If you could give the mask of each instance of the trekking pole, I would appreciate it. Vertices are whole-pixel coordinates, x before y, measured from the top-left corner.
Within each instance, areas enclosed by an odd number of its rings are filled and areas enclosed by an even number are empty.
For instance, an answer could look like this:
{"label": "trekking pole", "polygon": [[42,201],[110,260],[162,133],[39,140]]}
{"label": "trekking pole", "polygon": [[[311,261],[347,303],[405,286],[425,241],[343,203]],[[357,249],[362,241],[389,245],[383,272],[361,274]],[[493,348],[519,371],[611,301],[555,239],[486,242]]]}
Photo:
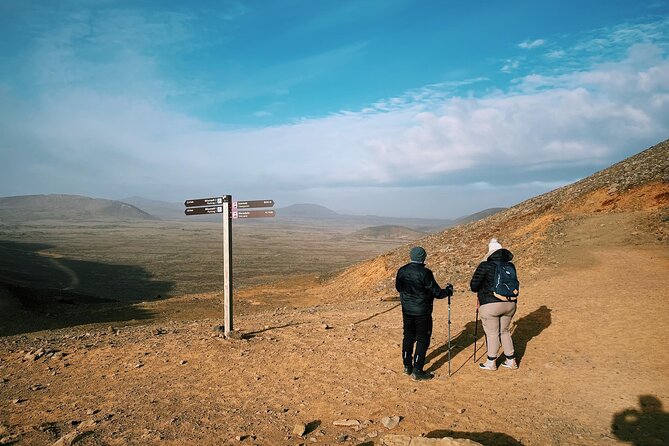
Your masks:
{"label": "trekking pole", "polygon": [[475,322],[474,345],[474,349],[473,362],[476,363],[476,359],[477,341],[478,321],[479,307],[478,301],[477,299],[476,314]]}
{"label": "trekking pole", "polygon": [[448,375],[450,378],[451,374],[451,297],[449,294],[448,299]]}

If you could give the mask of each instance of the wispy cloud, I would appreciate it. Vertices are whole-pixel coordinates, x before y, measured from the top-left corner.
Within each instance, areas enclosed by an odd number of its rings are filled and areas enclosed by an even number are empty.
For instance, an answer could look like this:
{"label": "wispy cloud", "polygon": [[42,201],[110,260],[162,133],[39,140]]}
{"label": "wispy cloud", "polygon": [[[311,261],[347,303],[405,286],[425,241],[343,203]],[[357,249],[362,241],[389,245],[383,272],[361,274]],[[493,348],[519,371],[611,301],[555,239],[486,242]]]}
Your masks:
{"label": "wispy cloud", "polygon": [[519,48],[526,49],[532,49],[537,48],[544,45],[547,42],[543,39],[538,39],[534,40],[528,40],[524,41],[519,44],[518,45]]}
{"label": "wispy cloud", "polygon": [[519,68],[521,62],[517,59],[507,59],[506,61],[500,70],[501,71],[505,73],[510,73],[514,71]]}
{"label": "wispy cloud", "polygon": [[[271,186],[273,191],[346,190],[361,187],[376,191],[404,187],[464,187],[477,182],[488,185],[550,185],[573,179],[575,172],[604,166],[669,135],[669,63],[665,39],[660,41],[657,32],[666,24],[637,26],[630,31],[619,28],[608,34],[601,32],[574,47],[562,49],[565,59],[600,46],[623,45],[604,61],[590,59],[573,69],[548,70],[520,77],[508,88],[482,91],[474,95],[460,89],[488,82],[486,77],[434,84],[409,90],[358,110],[343,110],[321,118],[306,118],[292,124],[256,129],[234,129],[197,119],[171,106],[165,98],[174,87],[160,76],[158,63],[149,50],[129,51],[123,36],[116,42],[112,33],[100,32],[93,38],[83,17],[67,29],[54,30],[52,39],[42,39],[33,60],[41,64],[42,94],[27,102],[10,88],[0,88],[0,148],[3,160],[0,166],[0,188],[17,188],[25,191],[58,190],[130,195],[139,188],[157,197],[183,196],[224,187],[254,191]],[[364,54],[364,43],[303,58],[298,65],[304,71],[334,69],[342,60]],[[114,49],[112,61],[97,62],[73,41],[99,39]],[[292,69],[274,66],[255,80],[266,80],[267,92],[290,88],[294,80],[282,80]],[[177,45],[189,17],[175,17],[172,25],[157,34],[174,32]],[[134,39],[150,41],[153,31],[152,23],[121,18],[146,24]],[[519,59],[506,60],[507,73],[520,68]],[[252,94],[259,81],[230,94]],[[258,107],[256,117],[266,117],[272,110]],[[105,69],[114,79],[103,83]],[[126,74],[123,68],[127,61],[132,62]]]}

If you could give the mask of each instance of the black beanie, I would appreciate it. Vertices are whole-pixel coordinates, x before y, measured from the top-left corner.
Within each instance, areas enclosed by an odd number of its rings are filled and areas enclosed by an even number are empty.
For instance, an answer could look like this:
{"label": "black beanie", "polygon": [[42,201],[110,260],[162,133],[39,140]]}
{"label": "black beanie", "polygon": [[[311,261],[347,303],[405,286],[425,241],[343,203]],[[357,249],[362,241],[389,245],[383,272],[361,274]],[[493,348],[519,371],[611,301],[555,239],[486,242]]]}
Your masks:
{"label": "black beanie", "polygon": [[426,252],[424,248],[417,246],[419,247],[413,247],[410,252],[410,257],[411,261],[419,262],[422,263],[425,261],[426,257]]}

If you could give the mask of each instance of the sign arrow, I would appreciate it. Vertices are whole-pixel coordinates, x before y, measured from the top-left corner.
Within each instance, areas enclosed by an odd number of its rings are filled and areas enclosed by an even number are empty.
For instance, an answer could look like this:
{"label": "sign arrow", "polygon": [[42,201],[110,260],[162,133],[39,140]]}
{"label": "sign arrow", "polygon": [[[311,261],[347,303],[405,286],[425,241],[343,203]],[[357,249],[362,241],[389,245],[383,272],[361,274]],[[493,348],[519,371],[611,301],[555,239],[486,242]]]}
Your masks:
{"label": "sign arrow", "polygon": [[193,215],[210,214],[214,214],[223,213],[223,206],[210,206],[208,207],[203,207],[189,208],[185,209],[185,215]]}
{"label": "sign arrow", "polygon": [[233,201],[233,209],[237,208],[238,209],[256,208],[273,207],[275,203],[273,200],[251,200],[249,201]]}
{"label": "sign arrow", "polygon": [[187,200],[183,203],[186,207],[209,206],[221,205],[226,201],[226,197],[211,197],[213,198],[191,199]]}
{"label": "sign arrow", "polygon": [[241,218],[256,218],[271,217],[275,217],[276,213],[274,210],[256,210],[252,211],[232,211],[232,219]]}

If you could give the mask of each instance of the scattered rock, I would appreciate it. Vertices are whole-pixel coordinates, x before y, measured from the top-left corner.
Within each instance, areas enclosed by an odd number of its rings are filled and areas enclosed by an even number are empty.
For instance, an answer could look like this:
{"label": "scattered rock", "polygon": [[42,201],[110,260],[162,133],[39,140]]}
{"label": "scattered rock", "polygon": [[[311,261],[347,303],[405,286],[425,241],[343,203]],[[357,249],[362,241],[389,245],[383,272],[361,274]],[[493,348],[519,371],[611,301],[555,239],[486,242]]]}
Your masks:
{"label": "scattered rock", "polygon": [[301,423],[299,423],[295,425],[293,429],[293,434],[301,437],[305,434],[306,430],[306,425]]}
{"label": "scattered rock", "polygon": [[81,439],[88,435],[92,433],[97,423],[92,420],[88,420],[79,424],[76,429],[62,437],[51,446],[70,446]]}
{"label": "scattered rock", "polygon": [[17,398],[12,400],[13,404],[18,404],[28,401],[25,399],[21,398]]}
{"label": "scattered rock", "polygon": [[341,434],[337,436],[337,441],[340,442],[344,442],[348,441],[349,436],[345,434]]}
{"label": "scattered rock", "polygon": [[353,419],[339,419],[341,420],[336,420],[332,423],[336,426],[351,427],[359,426],[360,424],[361,423],[357,420]]}
{"label": "scattered rock", "polygon": [[327,330],[332,328],[331,326],[326,323],[324,323],[320,325],[323,330]]}
{"label": "scattered rock", "polygon": [[41,384],[34,384],[29,387],[29,389],[32,391],[36,391],[41,390],[45,388],[45,386]]}
{"label": "scattered rock", "polygon": [[236,340],[240,340],[244,339],[244,336],[242,332],[238,330],[233,330],[228,333],[227,338],[228,339]]}
{"label": "scattered rock", "polygon": [[180,360],[179,364],[182,365],[184,365],[188,362],[185,360]]}
{"label": "scattered rock", "polygon": [[481,444],[468,439],[456,439],[449,437],[437,438],[412,437],[404,435],[400,435],[388,434],[381,439],[381,445],[386,446],[482,446]]}
{"label": "scattered rock", "polygon": [[393,429],[398,426],[402,418],[399,416],[393,416],[391,417],[383,417],[380,421],[382,425],[388,429]]}
{"label": "scattered rock", "polygon": [[0,437],[0,445],[7,445],[12,444],[20,440],[20,435],[18,434],[13,434],[15,435],[3,436],[5,437]]}
{"label": "scattered rock", "polygon": [[156,328],[151,331],[154,336],[162,335],[167,334],[167,329],[163,328]]}
{"label": "scattered rock", "polygon": [[144,364],[140,362],[141,363],[136,363],[134,366],[134,368],[140,368],[144,366]]}

